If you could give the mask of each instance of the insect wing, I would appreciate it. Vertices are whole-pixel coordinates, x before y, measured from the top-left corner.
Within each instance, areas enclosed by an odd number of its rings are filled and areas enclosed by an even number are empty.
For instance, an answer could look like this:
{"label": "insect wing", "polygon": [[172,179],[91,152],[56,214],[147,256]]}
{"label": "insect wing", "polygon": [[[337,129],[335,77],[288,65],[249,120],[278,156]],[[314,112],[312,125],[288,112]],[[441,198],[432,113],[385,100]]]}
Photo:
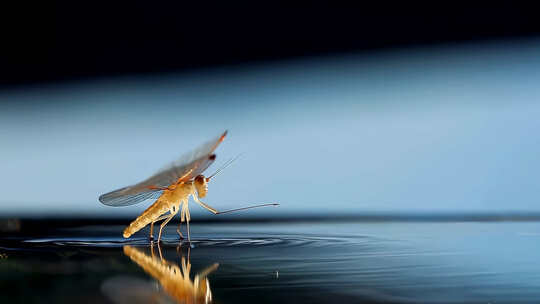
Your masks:
{"label": "insect wing", "polygon": [[144,191],[139,191],[132,187],[126,187],[102,195],[98,198],[100,202],[106,205],[119,207],[133,205],[148,199],[158,199],[161,195],[163,191],[159,190],[151,190],[147,189]]}
{"label": "insect wing", "polygon": [[105,205],[114,206],[123,206],[132,205],[143,201],[147,199],[157,199],[161,194],[160,188],[166,188],[173,184],[185,181],[189,181],[206,170],[211,165],[215,159],[215,154],[211,154],[225,138],[227,130],[222,135],[210,141],[205,143],[189,153],[184,155],[178,160],[169,165],[151,177],[137,184],[119,189],[100,196],[99,201]]}

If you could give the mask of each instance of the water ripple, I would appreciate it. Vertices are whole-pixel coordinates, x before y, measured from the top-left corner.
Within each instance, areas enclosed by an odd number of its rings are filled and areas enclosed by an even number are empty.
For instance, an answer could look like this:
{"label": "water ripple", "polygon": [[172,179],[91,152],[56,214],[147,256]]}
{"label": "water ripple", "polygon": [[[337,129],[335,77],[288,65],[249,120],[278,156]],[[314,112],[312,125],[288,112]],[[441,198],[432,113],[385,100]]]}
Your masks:
{"label": "water ripple", "polygon": [[[360,245],[364,242],[366,238],[350,237],[323,237],[295,235],[275,237],[277,236],[256,237],[214,238],[197,239],[193,240],[189,243],[187,241],[163,239],[161,244],[165,246],[176,246],[182,244],[190,244],[193,247],[241,247],[245,246],[256,247],[268,246],[275,247],[323,247],[341,245]],[[120,239],[102,238],[97,237],[95,238],[38,238],[22,240],[22,242],[28,246],[39,245],[40,247],[47,246],[93,247],[121,247],[125,245],[147,246],[151,244],[148,239],[144,238],[129,239],[129,240]],[[152,244],[156,244],[155,240]]]}

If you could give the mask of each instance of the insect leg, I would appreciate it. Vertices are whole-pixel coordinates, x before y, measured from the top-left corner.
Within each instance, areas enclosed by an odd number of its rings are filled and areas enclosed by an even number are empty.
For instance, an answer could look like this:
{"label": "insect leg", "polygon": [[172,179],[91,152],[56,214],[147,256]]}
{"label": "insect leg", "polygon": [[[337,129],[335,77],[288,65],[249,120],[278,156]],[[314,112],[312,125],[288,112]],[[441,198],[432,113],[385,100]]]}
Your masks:
{"label": "insect leg", "polygon": [[188,238],[188,242],[192,242],[190,240],[190,230],[189,223],[190,219],[189,221],[189,215],[186,222],[187,224],[187,228]]}
{"label": "insect leg", "polygon": [[234,209],[232,209],[224,211],[219,211],[203,202],[194,194],[193,195],[193,199],[202,206],[202,207],[215,214],[222,214],[226,213],[235,212],[248,209],[263,207],[270,206],[277,206],[280,204],[276,203],[269,203],[251,206]]}
{"label": "insect leg", "polygon": [[[154,244],[152,242],[150,243],[151,255],[152,259],[156,258],[155,257],[154,248]],[[163,261],[163,258],[160,245],[159,242],[157,243],[158,251],[160,256],[160,260]]]}
{"label": "insect leg", "polygon": [[195,195],[193,195],[193,198],[196,202],[209,211],[215,214],[218,214],[219,212],[219,211],[203,202],[199,200],[199,198]]}
{"label": "insect leg", "polygon": [[[181,239],[184,239],[184,237],[182,233],[181,232],[181,224],[183,220],[182,221],[183,213],[182,211],[181,215],[181,219],[180,217],[178,228],[177,227],[177,232],[180,236]],[[184,202],[179,203],[181,204]]]}
{"label": "insect leg", "polygon": [[162,216],[156,219],[151,222],[150,231],[150,235],[149,237],[151,241],[153,238],[153,227],[155,222],[158,221],[165,219],[169,217],[169,215],[166,215]]}
{"label": "insect leg", "polygon": [[199,273],[197,276],[201,278],[207,277],[210,273],[214,272],[219,266],[219,263],[214,263],[213,265],[209,266]]}
{"label": "insect leg", "polygon": [[184,256],[182,256],[181,259],[181,266],[182,272],[184,276],[184,277],[189,278],[190,275],[191,265],[189,257],[186,264],[186,260]]}
{"label": "insect leg", "polygon": [[[171,208],[170,214],[160,226],[160,229],[158,237],[158,244],[161,238],[162,230],[167,223],[175,216],[178,211],[178,209],[174,208],[172,209]],[[174,209],[174,212],[173,210]]]}
{"label": "insect leg", "polygon": [[182,208],[182,214],[181,220],[184,220],[184,216],[186,221],[187,226],[188,240],[190,243],[190,228],[189,226],[190,216],[188,204],[188,201],[185,201]]}
{"label": "insect leg", "polygon": [[183,238],[184,240],[184,237],[181,231],[181,225],[182,221],[180,219],[179,224],[177,230],[177,232],[182,240]]}
{"label": "insect leg", "polygon": [[158,250],[160,257],[161,262],[163,262],[163,258],[161,248],[159,242],[157,244]]}

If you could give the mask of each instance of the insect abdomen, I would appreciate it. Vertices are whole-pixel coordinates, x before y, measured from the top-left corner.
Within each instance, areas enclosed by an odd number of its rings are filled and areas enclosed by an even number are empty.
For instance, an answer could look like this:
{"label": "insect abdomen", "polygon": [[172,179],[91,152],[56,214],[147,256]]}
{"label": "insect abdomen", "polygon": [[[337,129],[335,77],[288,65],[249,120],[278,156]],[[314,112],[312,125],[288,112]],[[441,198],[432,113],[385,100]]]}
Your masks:
{"label": "insect abdomen", "polygon": [[133,234],[140,230],[166,212],[169,211],[169,206],[165,202],[158,199],[158,200],[151,205],[125,229],[123,233],[123,238],[129,238]]}

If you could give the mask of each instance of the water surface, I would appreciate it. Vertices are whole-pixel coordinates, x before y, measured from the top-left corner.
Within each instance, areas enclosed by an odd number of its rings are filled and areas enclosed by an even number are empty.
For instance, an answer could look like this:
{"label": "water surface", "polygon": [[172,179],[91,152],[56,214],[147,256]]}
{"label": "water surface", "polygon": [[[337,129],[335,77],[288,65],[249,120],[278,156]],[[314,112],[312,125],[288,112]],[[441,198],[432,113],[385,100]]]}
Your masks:
{"label": "water surface", "polygon": [[34,237],[27,233],[3,234],[0,244],[0,277],[2,289],[0,303],[54,302],[105,303],[190,302],[239,303],[327,303],[339,301],[346,303],[537,303],[540,298],[540,265],[537,256],[540,251],[540,222],[362,222],[348,221],[344,222],[233,223],[196,223],[192,225],[192,243],[180,242],[173,225],[167,228],[163,244],[151,246],[143,232],[126,241],[120,237],[123,226],[110,225],[49,229],[46,237]]}

